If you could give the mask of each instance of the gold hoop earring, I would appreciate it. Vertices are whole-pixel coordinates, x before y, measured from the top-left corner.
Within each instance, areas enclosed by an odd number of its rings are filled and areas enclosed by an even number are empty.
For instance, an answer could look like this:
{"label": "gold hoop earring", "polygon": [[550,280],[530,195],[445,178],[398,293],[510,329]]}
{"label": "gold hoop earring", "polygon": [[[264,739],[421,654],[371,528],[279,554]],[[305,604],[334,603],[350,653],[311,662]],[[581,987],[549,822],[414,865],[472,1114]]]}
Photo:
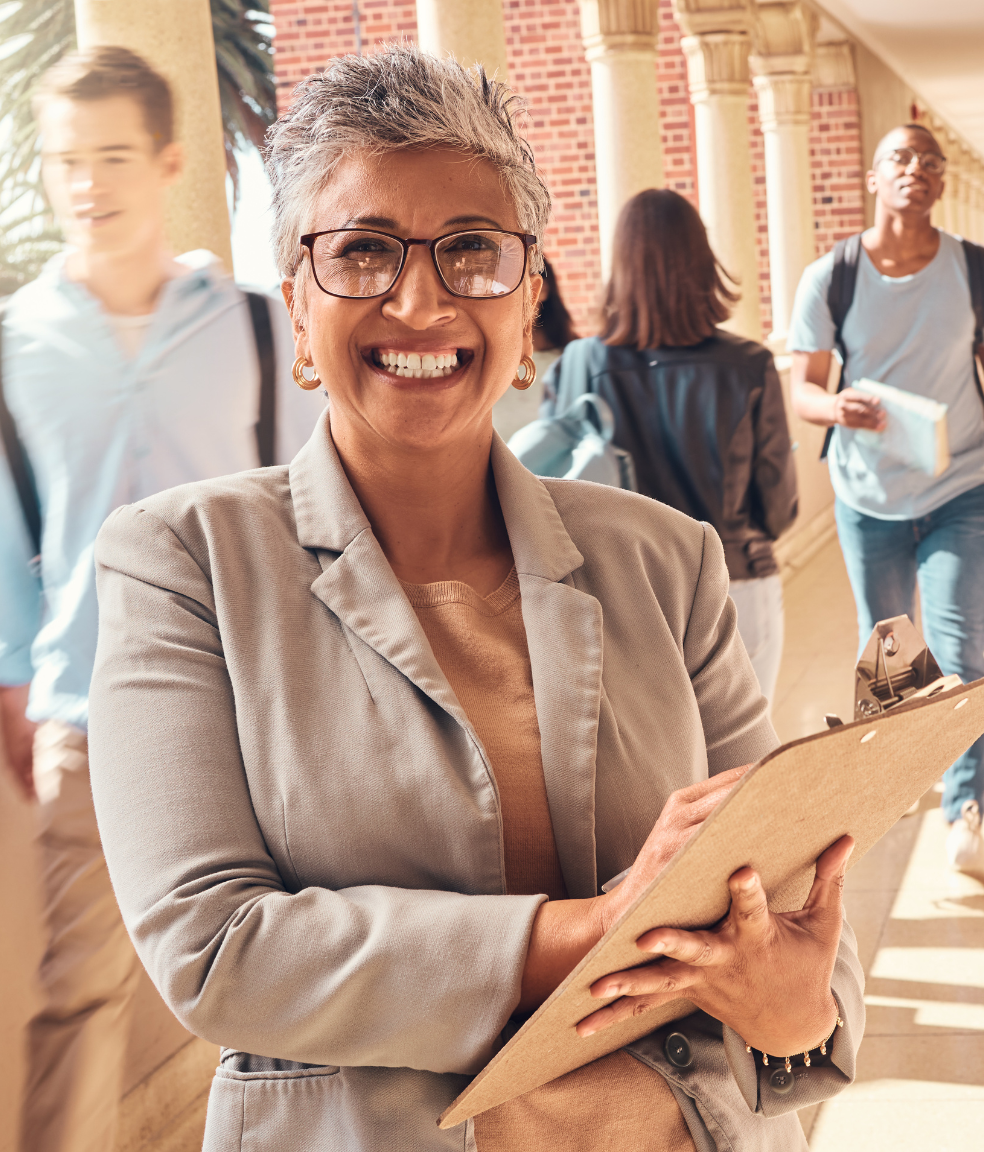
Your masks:
{"label": "gold hoop earring", "polygon": [[314,368],[304,357],[298,357],[293,364],[292,373],[294,380],[298,386],[305,390],[313,390],[321,386],[322,382],[318,376],[316,370],[313,379],[304,375],[304,368]]}
{"label": "gold hoop earring", "polygon": [[[535,363],[531,357],[524,355],[521,360],[520,365],[512,382],[512,386],[518,390],[527,390],[535,383],[537,376],[537,371]],[[519,375],[519,368],[526,370],[524,376]]]}

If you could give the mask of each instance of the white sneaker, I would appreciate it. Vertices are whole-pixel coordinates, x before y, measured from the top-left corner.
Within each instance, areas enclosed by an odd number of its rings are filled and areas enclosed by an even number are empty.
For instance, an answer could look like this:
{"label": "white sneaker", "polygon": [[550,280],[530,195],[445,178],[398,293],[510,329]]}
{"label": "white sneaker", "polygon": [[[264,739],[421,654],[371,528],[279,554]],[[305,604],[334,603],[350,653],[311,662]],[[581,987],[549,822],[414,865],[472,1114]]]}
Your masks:
{"label": "white sneaker", "polygon": [[984,841],[982,841],[980,808],[976,800],[967,800],[962,805],[960,818],[952,824],[947,839],[947,852],[950,865],[954,870],[984,875]]}

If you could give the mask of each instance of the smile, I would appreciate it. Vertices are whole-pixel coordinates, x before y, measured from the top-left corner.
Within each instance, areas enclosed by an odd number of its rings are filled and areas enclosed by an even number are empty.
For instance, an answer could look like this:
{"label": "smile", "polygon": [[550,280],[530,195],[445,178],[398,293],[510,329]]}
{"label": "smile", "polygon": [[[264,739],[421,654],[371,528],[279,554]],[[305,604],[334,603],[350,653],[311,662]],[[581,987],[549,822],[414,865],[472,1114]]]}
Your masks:
{"label": "smile", "polygon": [[441,353],[426,353],[395,351],[374,349],[372,355],[373,363],[388,373],[397,377],[423,379],[437,379],[449,376],[460,367],[459,357],[456,351]]}

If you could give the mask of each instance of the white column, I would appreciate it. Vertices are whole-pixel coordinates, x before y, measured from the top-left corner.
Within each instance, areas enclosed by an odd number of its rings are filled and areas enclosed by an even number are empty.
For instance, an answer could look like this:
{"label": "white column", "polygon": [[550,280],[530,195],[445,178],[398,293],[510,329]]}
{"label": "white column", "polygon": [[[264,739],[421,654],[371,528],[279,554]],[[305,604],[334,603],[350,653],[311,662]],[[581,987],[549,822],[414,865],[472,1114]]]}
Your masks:
{"label": "white column", "polygon": [[961,144],[960,151],[959,178],[957,204],[957,220],[959,234],[965,238],[970,238],[972,229],[971,214],[972,180],[972,157],[967,148]]}
{"label": "white column", "polygon": [[[934,227],[949,231],[947,220],[947,195],[945,190],[943,197],[934,204],[931,215],[931,222]],[[942,151],[946,152],[947,148],[945,130],[943,125],[931,114],[919,122],[925,122],[925,126],[931,131],[939,143]]]}
{"label": "white column", "polygon": [[417,43],[426,51],[441,57],[451,53],[466,68],[480,63],[489,76],[494,76],[502,82],[508,82],[507,55],[502,0],[417,0]]}
{"label": "white column", "polygon": [[975,154],[972,158],[971,176],[970,215],[970,238],[976,243],[984,242],[984,164]]}
{"label": "white column", "polygon": [[759,116],[764,138],[773,332],[769,344],[784,348],[794,297],[802,272],[815,256],[812,183],[809,139],[812,97],[811,65],[817,16],[799,0],[759,0],[759,20],[756,32],[756,52],[749,58],[758,97]]}
{"label": "white column", "polygon": [[109,45],[125,46],[141,56],[170,82],[175,101],[176,137],[184,147],[186,159],[185,175],[169,194],[167,212],[167,235],[174,250],[179,253],[197,248],[211,249],[232,270],[230,227],[226,194],[226,165],[215,54],[209,0],[171,0],[137,4],[130,0],[75,0],[78,43],[81,48]]}
{"label": "white column", "polygon": [[959,233],[959,192],[961,181],[959,143],[951,133],[944,131],[938,136],[938,140],[947,157],[947,167],[944,180],[944,191],[940,203],[941,208],[942,226],[949,233]]}
{"label": "white column", "polygon": [[748,119],[749,57],[753,19],[751,0],[721,0],[715,9],[705,7],[706,0],[673,0],[674,12],[684,35],[680,43],[687,60],[690,97],[694,107],[699,208],[713,249],[726,270],[740,281],[741,297],[726,328],[758,341],[762,339]]}
{"label": "white column", "polygon": [[591,67],[599,228],[603,277],[610,275],[613,236],[618,215],[626,201],[642,190],[663,185],[659,114],[660,109],[656,73],[658,21],[658,0],[581,0],[581,25],[586,58]]}

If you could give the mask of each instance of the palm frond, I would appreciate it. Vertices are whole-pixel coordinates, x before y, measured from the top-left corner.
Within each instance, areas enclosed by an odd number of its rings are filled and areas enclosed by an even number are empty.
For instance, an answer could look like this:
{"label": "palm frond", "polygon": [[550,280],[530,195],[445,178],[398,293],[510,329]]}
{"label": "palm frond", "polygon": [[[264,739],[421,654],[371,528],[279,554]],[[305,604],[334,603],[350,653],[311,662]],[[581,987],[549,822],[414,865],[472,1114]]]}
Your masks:
{"label": "palm frond", "polygon": [[[41,253],[55,250],[59,239],[41,187],[37,129],[30,106],[30,94],[43,73],[76,44],[74,0],[0,0],[0,234],[22,238],[12,242],[0,241],[0,284],[25,282],[37,273]],[[239,178],[236,151],[252,145],[258,146],[277,115],[269,0],[210,0],[212,15],[227,165],[237,197]],[[36,220],[37,239],[25,239],[24,226],[27,219]]]}

